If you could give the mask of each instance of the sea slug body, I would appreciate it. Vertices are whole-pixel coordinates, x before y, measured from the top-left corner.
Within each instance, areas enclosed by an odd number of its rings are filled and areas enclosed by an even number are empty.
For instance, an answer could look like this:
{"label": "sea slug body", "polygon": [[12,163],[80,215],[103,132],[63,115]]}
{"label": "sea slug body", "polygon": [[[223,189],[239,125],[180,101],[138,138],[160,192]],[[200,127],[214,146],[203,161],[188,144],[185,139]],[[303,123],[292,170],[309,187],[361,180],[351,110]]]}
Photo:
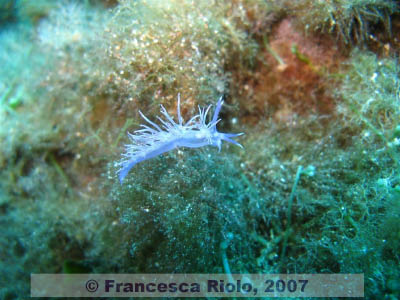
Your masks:
{"label": "sea slug body", "polygon": [[138,163],[150,159],[179,147],[185,147],[196,148],[209,145],[217,147],[221,149],[222,140],[229,142],[242,147],[238,142],[231,139],[244,133],[224,133],[218,132],[216,126],[219,121],[218,116],[223,104],[223,97],[219,97],[212,119],[207,124],[207,116],[212,104],[205,108],[199,108],[199,114],[198,114],[185,123],[180,112],[180,95],[178,95],[178,103],[177,107],[178,123],[176,123],[161,104],[161,112],[165,119],[158,117],[157,118],[161,123],[161,127],[147,118],[146,116],[139,111],[140,114],[149,125],[141,125],[142,129],[136,131],[132,134],[128,133],[131,143],[125,146],[125,153],[123,153],[123,158],[118,164],[121,168],[117,171],[121,185],[128,172]]}

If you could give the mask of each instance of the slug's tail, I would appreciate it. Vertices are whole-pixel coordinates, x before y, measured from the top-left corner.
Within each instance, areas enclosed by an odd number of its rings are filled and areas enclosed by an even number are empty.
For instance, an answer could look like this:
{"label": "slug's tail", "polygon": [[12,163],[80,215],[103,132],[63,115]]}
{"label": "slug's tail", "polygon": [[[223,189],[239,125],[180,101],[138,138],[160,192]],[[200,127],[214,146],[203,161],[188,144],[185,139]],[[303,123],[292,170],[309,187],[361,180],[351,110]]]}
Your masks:
{"label": "slug's tail", "polygon": [[126,177],[129,172],[134,166],[137,162],[135,159],[134,161],[130,161],[126,163],[124,163],[123,167],[119,170],[119,174],[118,175],[120,183],[122,186],[124,178]]}

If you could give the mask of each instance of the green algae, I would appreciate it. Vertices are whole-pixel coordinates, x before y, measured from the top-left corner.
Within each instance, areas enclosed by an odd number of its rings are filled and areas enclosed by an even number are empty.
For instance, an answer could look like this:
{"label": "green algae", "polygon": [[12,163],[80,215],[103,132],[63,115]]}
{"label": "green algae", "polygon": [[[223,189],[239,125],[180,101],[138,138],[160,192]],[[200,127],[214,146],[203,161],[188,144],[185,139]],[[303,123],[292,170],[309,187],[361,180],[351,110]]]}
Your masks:
{"label": "green algae", "polygon": [[339,0],[337,1],[279,1],[278,3],[289,10],[293,10],[299,17],[299,19],[307,31],[316,31],[331,34],[335,36],[345,44],[354,43],[364,43],[372,40],[374,32],[374,28],[379,24],[384,30],[382,31],[390,36],[391,32],[391,17],[398,9],[398,5],[396,1],[376,0]]}

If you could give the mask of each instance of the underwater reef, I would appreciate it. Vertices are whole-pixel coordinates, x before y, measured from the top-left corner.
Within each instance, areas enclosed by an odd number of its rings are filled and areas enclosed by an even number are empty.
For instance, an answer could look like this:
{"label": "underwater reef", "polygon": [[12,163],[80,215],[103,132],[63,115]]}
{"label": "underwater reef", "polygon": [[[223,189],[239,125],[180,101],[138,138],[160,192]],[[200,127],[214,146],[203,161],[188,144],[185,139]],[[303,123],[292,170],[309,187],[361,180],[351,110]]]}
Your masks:
{"label": "underwater reef", "polygon": [[[365,299],[400,299],[400,9],[398,1],[384,0],[290,1],[268,0],[200,1],[180,0],[122,0],[48,1],[5,0],[0,2],[0,222],[0,298],[8,300],[30,297],[30,273],[365,273]],[[177,121],[178,93],[182,117],[187,120],[198,113],[198,108],[212,104],[211,116],[219,97],[226,99],[219,115],[218,131],[245,134],[235,139],[243,148],[224,142],[221,147],[178,148],[135,165],[120,184],[118,172],[125,145],[131,142],[128,135],[145,123],[140,113],[155,121],[161,105]]]}

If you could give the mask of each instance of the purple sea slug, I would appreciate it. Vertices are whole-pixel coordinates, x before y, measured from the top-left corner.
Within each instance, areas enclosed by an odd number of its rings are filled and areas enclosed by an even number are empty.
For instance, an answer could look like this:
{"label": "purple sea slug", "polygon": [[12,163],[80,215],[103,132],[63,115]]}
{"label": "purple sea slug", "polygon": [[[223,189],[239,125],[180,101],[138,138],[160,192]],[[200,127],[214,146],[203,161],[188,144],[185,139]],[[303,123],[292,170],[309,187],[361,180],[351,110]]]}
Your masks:
{"label": "purple sea slug", "polygon": [[224,133],[218,132],[216,126],[219,122],[218,116],[223,104],[223,97],[219,97],[212,119],[207,124],[207,117],[212,105],[210,105],[206,108],[199,108],[199,114],[198,114],[185,123],[180,112],[180,95],[178,95],[178,102],[177,109],[178,123],[176,123],[161,104],[161,112],[165,119],[157,117],[161,124],[160,126],[148,119],[143,113],[139,111],[144,120],[152,126],[141,125],[142,129],[138,130],[133,133],[128,133],[131,143],[125,146],[125,153],[122,154],[124,158],[117,164],[121,167],[118,172],[120,183],[122,184],[124,179],[133,167],[140,162],[150,159],[179,147],[197,148],[209,145],[216,146],[220,151],[222,140],[226,141],[242,147],[243,146],[231,138],[244,134],[242,133]]}

